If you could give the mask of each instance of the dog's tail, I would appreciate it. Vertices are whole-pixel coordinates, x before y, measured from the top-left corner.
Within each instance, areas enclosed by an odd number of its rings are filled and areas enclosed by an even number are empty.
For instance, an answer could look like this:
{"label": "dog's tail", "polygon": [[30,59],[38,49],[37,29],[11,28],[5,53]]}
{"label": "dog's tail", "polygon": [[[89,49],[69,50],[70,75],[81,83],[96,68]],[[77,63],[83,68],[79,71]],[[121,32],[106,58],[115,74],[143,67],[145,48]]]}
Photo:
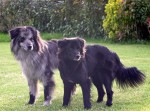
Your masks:
{"label": "dog's tail", "polygon": [[127,68],[123,66],[123,65],[120,61],[119,56],[118,58],[117,54],[115,54],[117,65],[118,65],[117,72],[115,77],[117,84],[123,88],[130,87],[136,87],[144,82],[145,78],[145,75],[139,70],[135,67],[133,67]]}

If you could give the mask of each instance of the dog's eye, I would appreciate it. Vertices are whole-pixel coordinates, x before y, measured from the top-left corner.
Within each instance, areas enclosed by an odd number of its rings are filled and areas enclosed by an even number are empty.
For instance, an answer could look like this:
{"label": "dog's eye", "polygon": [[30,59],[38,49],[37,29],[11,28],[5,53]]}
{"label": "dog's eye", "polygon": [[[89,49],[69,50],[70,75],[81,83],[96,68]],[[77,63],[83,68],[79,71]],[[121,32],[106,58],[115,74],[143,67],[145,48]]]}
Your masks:
{"label": "dog's eye", "polygon": [[25,38],[23,37],[21,37],[20,40],[20,42],[24,42]]}
{"label": "dog's eye", "polygon": [[35,39],[31,38],[29,39],[32,41]]}

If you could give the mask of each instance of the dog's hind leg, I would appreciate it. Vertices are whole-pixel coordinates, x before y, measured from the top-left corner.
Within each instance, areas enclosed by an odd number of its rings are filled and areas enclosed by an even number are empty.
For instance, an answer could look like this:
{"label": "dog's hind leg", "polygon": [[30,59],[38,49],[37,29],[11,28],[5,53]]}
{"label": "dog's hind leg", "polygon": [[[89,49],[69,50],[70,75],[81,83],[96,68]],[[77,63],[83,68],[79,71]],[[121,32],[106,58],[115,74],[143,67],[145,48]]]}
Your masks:
{"label": "dog's hind leg", "polygon": [[51,104],[52,96],[54,91],[55,85],[54,79],[52,74],[52,77],[48,78],[46,78],[48,79],[42,82],[44,82],[43,86],[44,84],[44,105],[43,103],[44,106],[47,105]]}
{"label": "dog's hind leg", "polygon": [[63,80],[64,86],[64,91],[63,102],[63,106],[68,106],[71,100],[71,93],[75,85],[75,84],[70,82],[64,81]]}
{"label": "dog's hind leg", "polygon": [[98,79],[100,78],[96,75],[95,74],[92,78],[93,83],[96,87],[97,88],[98,96],[97,102],[99,103],[103,101],[103,98],[105,94],[103,87],[103,85],[101,79]]}
{"label": "dog's hind leg", "polygon": [[107,100],[106,104],[107,106],[111,106],[112,104],[113,95],[112,86],[112,81],[113,81],[109,75],[108,73],[103,73],[104,76],[105,74],[104,82],[103,80],[104,84],[107,94]]}
{"label": "dog's hind leg", "polygon": [[29,91],[30,98],[28,104],[34,104],[38,91],[38,81],[37,80],[29,79],[28,78],[28,83],[29,89],[30,93]]}

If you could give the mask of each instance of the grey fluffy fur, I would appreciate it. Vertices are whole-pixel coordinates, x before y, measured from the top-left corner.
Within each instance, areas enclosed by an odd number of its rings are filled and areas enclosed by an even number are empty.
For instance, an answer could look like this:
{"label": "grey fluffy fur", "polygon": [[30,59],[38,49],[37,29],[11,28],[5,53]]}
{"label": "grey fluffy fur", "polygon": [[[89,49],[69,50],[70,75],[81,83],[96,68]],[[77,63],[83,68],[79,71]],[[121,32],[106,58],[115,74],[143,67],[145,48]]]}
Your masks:
{"label": "grey fluffy fur", "polygon": [[11,39],[11,50],[14,55],[15,58],[20,62],[22,69],[23,73],[27,79],[28,84],[29,88],[30,95],[29,104],[33,104],[34,103],[38,93],[38,81],[40,81],[43,83],[44,89],[44,96],[45,102],[44,100],[44,105],[46,105],[50,104],[52,98],[52,94],[54,89],[55,83],[53,77],[53,69],[57,68],[57,62],[58,64],[57,55],[57,49],[58,49],[57,45],[57,41],[51,40],[53,41],[44,41],[40,36],[40,35],[39,31],[32,27],[28,26],[20,26],[22,27],[17,27],[9,31]]}

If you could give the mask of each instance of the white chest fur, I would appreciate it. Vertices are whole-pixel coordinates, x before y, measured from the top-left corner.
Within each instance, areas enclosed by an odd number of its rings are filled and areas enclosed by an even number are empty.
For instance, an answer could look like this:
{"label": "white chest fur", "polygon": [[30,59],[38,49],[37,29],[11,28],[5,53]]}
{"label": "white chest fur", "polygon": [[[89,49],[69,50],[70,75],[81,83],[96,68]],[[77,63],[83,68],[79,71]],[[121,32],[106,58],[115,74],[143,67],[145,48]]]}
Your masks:
{"label": "white chest fur", "polygon": [[29,78],[32,79],[41,79],[42,75],[43,74],[44,74],[46,67],[46,63],[44,63],[46,58],[46,57],[43,56],[43,57],[37,53],[31,52],[33,53],[27,54],[23,54],[25,55],[21,54],[23,53],[19,54],[21,58],[19,59],[21,60],[19,60],[22,67],[23,74],[29,79]]}

